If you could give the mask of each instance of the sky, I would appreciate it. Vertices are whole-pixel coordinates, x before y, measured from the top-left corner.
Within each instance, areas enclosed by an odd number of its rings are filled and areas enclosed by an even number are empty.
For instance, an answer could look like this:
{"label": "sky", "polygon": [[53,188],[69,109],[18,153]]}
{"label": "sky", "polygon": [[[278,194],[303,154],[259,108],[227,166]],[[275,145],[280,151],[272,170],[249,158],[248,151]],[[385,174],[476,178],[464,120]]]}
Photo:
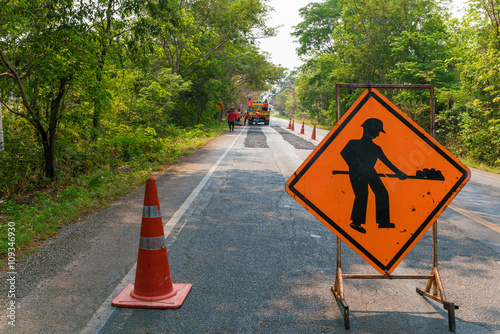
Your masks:
{"label": "sky", "polygon": [[[269,0],[268,4],[276,10],[270,13],[270,21],[268,25],[273,27],[282,26],[279,31],[276,37],[259,40],[261,49],[269,53],[271,62],[287,68],[291,70],[303,64],[298,58],[295,50],[299,45],[293,40],[296,38],[290,35],[293,31],[293,27],[300,23],[301,19],[299,15],[299,9],[312,2],[319,2],[319,0]],[[452,12],[458,17],[460,16],[459,11],[463,6],[464,0],[452,0]]]}

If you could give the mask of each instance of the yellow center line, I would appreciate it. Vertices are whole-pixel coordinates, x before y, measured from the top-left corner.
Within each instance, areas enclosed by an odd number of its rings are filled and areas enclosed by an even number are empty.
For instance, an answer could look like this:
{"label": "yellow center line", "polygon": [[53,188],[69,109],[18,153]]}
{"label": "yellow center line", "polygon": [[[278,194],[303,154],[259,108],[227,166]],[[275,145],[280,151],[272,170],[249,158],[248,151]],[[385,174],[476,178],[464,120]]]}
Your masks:
{"label": "yellow center line", "polygon": [[453,210],[475,221],[480,224],[493,230],[499,233],[500,233],[500,226],[498,226],[482,218],[475,215],[468,211],[458,207],[452,204],[451,203],[448,207]]}

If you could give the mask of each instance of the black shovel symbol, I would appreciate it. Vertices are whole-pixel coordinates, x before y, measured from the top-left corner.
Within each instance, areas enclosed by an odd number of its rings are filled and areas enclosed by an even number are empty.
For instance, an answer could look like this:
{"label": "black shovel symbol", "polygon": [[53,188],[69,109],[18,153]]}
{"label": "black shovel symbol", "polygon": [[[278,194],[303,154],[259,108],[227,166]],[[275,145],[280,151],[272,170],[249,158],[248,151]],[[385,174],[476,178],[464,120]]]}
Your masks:
{"label": "black shovel symbol", "polygon": [[[407,179],[430,180],[437,181],[444,181],[445,179],[441,171],[433,168],[431,169],[427,169],[417,170],[415,175],[409,175],[405,178]],[[381,177],[397,178],[399,177],[395,174],[388,174],[378,173],[377,175]],[[348,175],[350,171],[343,171],[333,170],[332,173],[333,175],[342,174]]]}

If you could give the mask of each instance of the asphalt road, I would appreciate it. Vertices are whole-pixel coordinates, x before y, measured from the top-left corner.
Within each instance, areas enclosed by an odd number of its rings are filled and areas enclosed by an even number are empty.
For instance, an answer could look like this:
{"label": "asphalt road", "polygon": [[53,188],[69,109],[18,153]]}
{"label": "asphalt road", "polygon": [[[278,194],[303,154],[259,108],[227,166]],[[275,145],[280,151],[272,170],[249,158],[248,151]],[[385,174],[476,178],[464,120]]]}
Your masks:
{"label": "asphalt road", "polygon": [[[311,128],[306,126],[304,135],[298,135],[301,125],[296,124],[294,133],[286,129],[288,121],[273,119],[270,126],[239,126],[189,156],[156,178],[166,236],[169,262],[173,283],[191,283],[193,287],[182,307],[175,310],[149,310],[111,307],[111,301],[126,285],[134,281],[144,191],[142,187],[125,196],[110,207],[68,227],[19,264],[16,283],[17,303],[15,328],[9,325],[5,316],[0,323],[1,333],[328,333],[345,332],[341,313],[330,291],[335,279],[336,257],[336,236],[285,192],[285,182],[328,131],[317,129],[317,141],[310,140]],[[447,299],[459,306],[456,315],[456,333],[500,333],[500,219],[500,176],[473,169],[472,179],[438,220],[438,242],[439,268]],[[417,294],[415,288],[425,288],[426,280],[365,280],[344,280],[345,297],[350,307],[350,333],[449,333],[446,311],[438,304]],[[432,239],[429,231],[396,269],[395,274],[429,274],[432,266]],[[377,274],[374,269],[344,244],[342,249],[343,273]],[[2,301],[7,301],[8,285],[4,274],[1,295]]]}

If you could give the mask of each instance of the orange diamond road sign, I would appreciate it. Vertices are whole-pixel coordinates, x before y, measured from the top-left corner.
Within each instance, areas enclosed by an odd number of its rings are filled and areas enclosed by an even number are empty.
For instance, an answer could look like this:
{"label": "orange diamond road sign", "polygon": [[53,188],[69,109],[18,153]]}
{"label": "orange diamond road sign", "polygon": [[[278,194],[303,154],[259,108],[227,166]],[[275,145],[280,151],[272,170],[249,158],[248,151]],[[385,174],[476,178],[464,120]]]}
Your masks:
{"label": "orange diamond road sign", "polygon": [[419,240],[468,181],[470,177],[469,169],[375,89],[366,90],[286,183],[286,191],[333,232],[382,274],[391,273]]}
{"label": "orange diamond road sign", "polygon": [[219,100],[216,104],[216,108],[220,111],[222,111],[223,107],[224,109],[224,104],[220,101]]}

